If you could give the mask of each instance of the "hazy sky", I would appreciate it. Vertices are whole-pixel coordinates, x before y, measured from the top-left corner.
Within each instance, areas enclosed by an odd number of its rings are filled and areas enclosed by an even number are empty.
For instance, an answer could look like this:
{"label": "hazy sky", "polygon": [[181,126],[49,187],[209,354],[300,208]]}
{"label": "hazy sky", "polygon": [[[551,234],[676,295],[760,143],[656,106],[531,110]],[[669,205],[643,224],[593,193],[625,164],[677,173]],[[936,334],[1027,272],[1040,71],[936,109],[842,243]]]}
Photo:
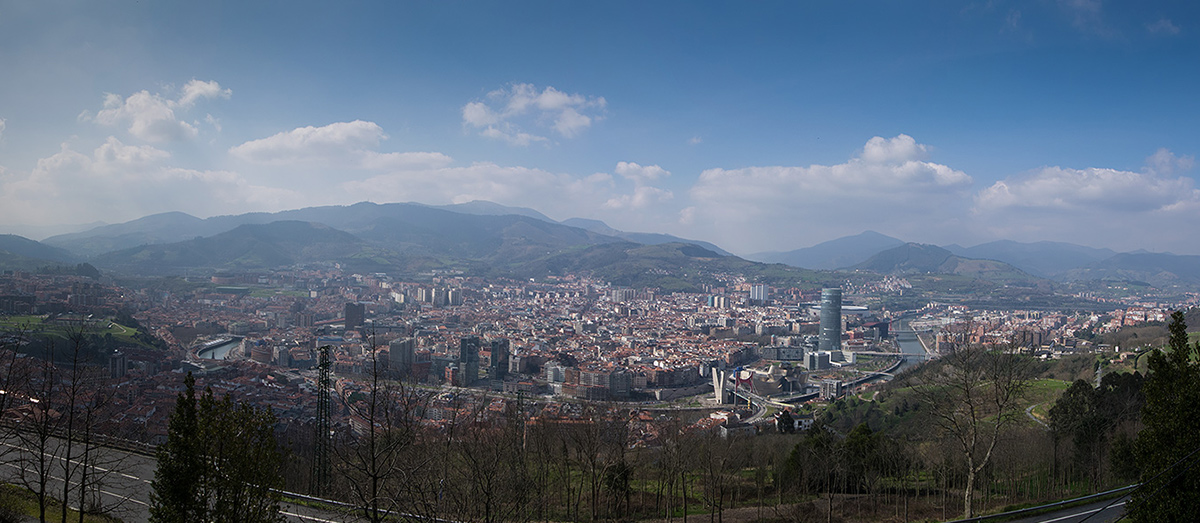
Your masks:
{"label": "hazy sky", "polygon": [[714,242],[736,253],[792,249],[870,229],[911,241],[971,245],[997,239],[1066,241],[1100,247],[1200,253],[1200,194],[1194,157],[1200,148],[1200,9],[1195,2],[1009,1],[571,2],[302,2],[95,2],[0,0],[0,229],[40,238],[47,231],[30,226],[123,221],[172,209],[200,216],[370,201],[442,204],[480,199],[536,209],[555,219],[594,217],[622,230],[670,233]]}

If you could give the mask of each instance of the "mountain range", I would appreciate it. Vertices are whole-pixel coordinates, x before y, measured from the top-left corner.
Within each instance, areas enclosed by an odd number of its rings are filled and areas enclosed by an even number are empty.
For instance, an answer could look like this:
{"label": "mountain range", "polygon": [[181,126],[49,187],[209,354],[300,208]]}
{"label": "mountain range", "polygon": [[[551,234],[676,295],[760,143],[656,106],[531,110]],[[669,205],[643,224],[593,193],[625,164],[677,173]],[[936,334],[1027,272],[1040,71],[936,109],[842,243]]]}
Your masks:
{"label": "mountain range", "polygon": [[866,260],[850,268],[854,270],[865,270],[882,274],[951,274],[993,281],[1029,280],[1031,275],[1010,264],[995,260],[969,258],[956,255],[946,249],[932,245],[913,243],[907,243],[876,253]]}
{"label": "mountain range", "polygon": [[829,270],[849,267],[862,262],[882,251],[895,247],[905,245],[904,241],[872,231],[866,231],[857,235],[844,237],[820,243],[813,246],[785,252],[765,252],[748,255],[747,259],[768,263],[781,263],[794,266]]}
{"label": "mountain range", "polygon": [[1008,240],[1000,240],[965,248],[955,245],[944,246],[948,251],[956,255],[971,258],[998,260],[1014,265],[1031,274],[1042,277],[1051,277],[1113,257],[1117,253],[1109,249],[1099,249],[1066,243],[1045,241],[1032,243],[1020,243]]}
{"label": "mountain range", "polygon": [[89,262],[104,269],[147,274],[163,274],[194,267],[217,270],[263,268],[332,261],[357,270],[420,272],[436,269],[457,269],[479,274],[533,276],[583,270],[616,282],[658,281],[660,285],[680,287],[706,271],[729,271],[769,279],[815,281],[823,279],[810,270],[839,270],[886,274],[952,274],[995,281],[1047,278],[1062,281],[1116,280],[1145,282],[1160,288],[1200,288],[1200,257],[1158,253],[1124,253],[1058,242],[1022,243],[1004,240],[968,247],[913,244],[871,230],[788,252],[763,252],[739,258],[709,242],[684,239],[661,233],[620,231],[600,221],[574,218],[558,222],[533,209],[509,207],[482,200],[442,206],[401,203],[314,207],[271,213],[248,213],[203,219],[177,212],[158,214],[123,223],[99,226],[83,232],[54,236],[38,242],[14,235],[0,235],[0,267],[28,270],[41,265]]}

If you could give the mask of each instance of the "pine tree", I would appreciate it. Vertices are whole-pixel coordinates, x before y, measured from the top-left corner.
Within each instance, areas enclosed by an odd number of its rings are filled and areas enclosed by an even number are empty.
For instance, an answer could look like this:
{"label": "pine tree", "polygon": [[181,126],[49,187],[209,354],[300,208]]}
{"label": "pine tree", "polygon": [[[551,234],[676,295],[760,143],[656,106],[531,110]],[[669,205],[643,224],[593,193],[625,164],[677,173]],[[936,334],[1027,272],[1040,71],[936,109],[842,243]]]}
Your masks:
{"label": "pine tree", "polygon": [[1136,446],[1141,465],[1143,485],[1133,495],[1131,515],[1134,521],[1177,522],[1194,521],[1196,509],[1200,504],[1200,475],[1196,466],[1200,461],[1200,433],[1196,429],[1200,424],[1200,364],[1195,360],[1200,354],[1200,343],[1189,346],[1183,312],[1177,311],[1172,314],[1168,352],[1156,351],[1149,357],[1149,374],[1144,384],[1145,402],[1142,417],[1144,428],[1138,436]]}
{"label": "pine tree", "polygon": [[282,521],[278,496],[271,490],[281,486],[280,466],[281,458],[273,433],[275,419],[269,410],[257,409],[247,403],[234,403],[230,397],[215,398],[210,388],[198,399],[194,390],[194,379],[189,372],[185,380],[186,391],[180,395],[168,425],[168,442],[158,448],[158,466],[152,486],[151,523],[198,523],[209,522],[270,523]]}
{"label": "pine tree", "polygon": [[189,372],[185,379],[185,391],[180,393],[169,421],[167,442],[157,448],[157,467],[152,484],[150,518],[153,523],[202,523],[207,521],[207,505],[201,495],[204,486],[205,466],[199,431],[197,401],[194,388],[195,380]]}

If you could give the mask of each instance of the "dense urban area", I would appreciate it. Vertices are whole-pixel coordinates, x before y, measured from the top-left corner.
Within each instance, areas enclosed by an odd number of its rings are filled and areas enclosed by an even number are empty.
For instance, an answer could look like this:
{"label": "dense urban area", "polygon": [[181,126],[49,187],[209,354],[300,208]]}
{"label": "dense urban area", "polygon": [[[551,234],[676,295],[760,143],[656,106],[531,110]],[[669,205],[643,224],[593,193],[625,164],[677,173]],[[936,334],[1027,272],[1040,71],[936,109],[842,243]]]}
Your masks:
{"label": "dense urban area", "polygon": [[[111,276],[9,271],[0,276],[0,321],[4,329],[4,417],[10,427],[44,423],[47,437],[62,437],[70,429],[105,435],[105,444],[143,452],[169,442],[176,404],[192,376],[196,387],[270,412],[272,433],[283,452],[281,490],[347,504],[372,518],[403,514],[481,520],[657,518],[741,510],[741,519],[828,517],[901,521],[950,517],[963,512],[963,481],[987,481],[973,504],[988,510],[1094,492],[1129,481],[1130,473],[1109,464],[1112,444],[1134,436],[1137,420],[1127,412],[1097,429],[1099,439],[1086,445],[1051,415],[1055,400],[1079,378],[1095,385],[1146,367],[1141,355],[1164,344],[1172,311],[1194,307],[1199,296],[1185,293],[1181,303],[1140,295],[1095,299],[1091,311],[985,310],[935,301],[904,311],[879,306],[882,296],[915,292],[904,277],[882,277],[834,288],[773,287],[730,274],[694,293],[618,287],[595,279],[570,275],[523,281],[428,273],[421,282],[396,280],[383,273],[356,274],[332,265],[320,268],[214,273],[210,275],[115,281]],[[1018,405],[981,405],[980,421],[1006,430],[985,461],[939,445],[956,436],[918,411],[936,407],[918,374],[924,361],[966,352],[966,347],[983,347],[1028,361]],[[346,449],[397,430],[406,434],[389,457],[356,455]],[[145,508],[97,494],[109,478],[89,484],[94,512],[118,514]],[[18,483],[45,489],[49,469],[24,466]],[[446,508],[446,481],[457,477],[461,506]],[[699,450],[678,447],[686,440],[719,462],[720,470],[694,459]],[[351,483],[368,480],[385,486],[371,493]],[[448,460],[466,468],[457,475],[437,467]],[[542,431],[542,452],[531,451],[534,430]],[[372,459],[407,461],[385,471]],[[477,445],[473,451],[456,450],[455,438]],[[82,407],[86,421],[65,418]],[[482,472],[497,476],[479,484]]]}

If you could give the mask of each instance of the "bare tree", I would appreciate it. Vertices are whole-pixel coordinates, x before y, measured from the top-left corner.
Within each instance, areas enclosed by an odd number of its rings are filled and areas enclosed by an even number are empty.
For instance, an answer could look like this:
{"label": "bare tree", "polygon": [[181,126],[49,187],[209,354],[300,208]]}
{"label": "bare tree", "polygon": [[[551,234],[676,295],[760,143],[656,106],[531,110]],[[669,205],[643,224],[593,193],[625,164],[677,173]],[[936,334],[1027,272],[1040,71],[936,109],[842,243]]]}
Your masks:
{"label": "bare tree", "polygon": [[528,518],[527,509],[532,499],[529,492],[533,489],[528,462],[528,453],[524,444],[524,421],[520,415],[520,406],[505,402],[503,414],[493,414],[490,408],[495,403],[484,396],[474,397],[468,416],[446,457],[449,470],[447,490],[455,508],[452,512],[456,519],[489,523],[500,521],[521,521]]}
{"label": "bare tree", "polygon": [[1003,431],[1021,416],[1020,406],[1031,380],[1031,366],[1028,359],[1016,354],[992,350],[977,346],[961,345],[947,352],[926,371],[913,376],[914,390],[921,401],[927,405],[929,416],[943,434],[955,443],[966,465],[966,481],[963,494],[963,515],[968,518],[974,515],[973,499],[979,475],[990,462]]}
{"label": "bare tree", "polygon": [[[33,491],[38,499],[40,518],[44,521],[51,500],[59,500],[63,503],[57,519],[62,523],[68,522],[68,507],[77,508],[77,520],[82,522],[85,512],[112,514],[121,507],[121,499],[105,504],[99,495],[101,485],[124,468],[124,454],[102,450],[97,428],[106,418],[113,391],[107,385],[103,368],[94,364],[89,329],[81,322],[63,329],[60,336],[46,336],[43,342],[48,360],[31,362],[32,358],[21,358],[25,361],[8,380],[25,380],[28,403],[18,418],[20,431],[15,437],[24,447],[22,482]],[[49,491],[51,480],[62,483],[53,492]],[[36,370],[33,376],[26,374],[31,366]]]}
{"label": "bare tree", "polygon": [[14,434],[22,452],[19,457],[19,482],[33,493],[38,505],[40,523],[47,523],[47,510],[53,497],[51,490],[52,473],[61,448],[55,438],[61,413],[54,404],[55,394],[55,384],[59,377],[54,361],[54,346],[49,342],[48,361],[37,361],[33,363],[26,391],[28,403],[21,408],[17,420],[18,428]]}
{"label": "bare tree", "polygon": [[9,443],[16,437],[15,432],[20,425],[16,422],[20,415],[18,408],[24,406],[28,400],[26,394],[31,371],[28,358],[18,357],[18,351],[21,344],[26,342],[28,328],[19,328],[11,331],[0,332],[0,460],[18,447]]}
{"label": "bare tree", "polygon": [[361,512],[363,518],[374,523],[389,519],[398,514],[409,514],[428,505],[414,498],[417,473],[431,456],[416,454],[420,435],[420,420],[423,415],[428,395],[422,391],[388,379],[387,372],[378,356],[372,335],[369,348],[370,352],[364,392],[342,399],[350,412],[352,431],[340,435],[341,441],[332,447],[335,458],[340,466],[343,488]]}
{"label": "bare tree", "polygon": [[[82,322],[65,333],[68,346],[63,366],[66,367],[61,376],[62,383],[58,385],[55,395],[60,411],[60,426],[58,430],[61,438],[60,446],[62,453],[60,464],[63,508],[61,512],[61,523],[67,523],[67,506],[72,497],[72,482],[78,483],[81,491],[79,499],[83,499],[82,492],[86,478],[86,467],[81,467],[79,463],[86,445],[82,440],[91,440],[84,435],[91,428],[86,426],[81,407],[85,404],[85,388],[90,385],[87,375],[89,370],[84,352],[87,337]],[[84,507],[81,503],[78,507],[81,521]],[[76,475],[85,475],[85,480],[77,480]]]}
{"label": "bare tree", "polygon": [[697,465],[701,474],[702,495],[710,513],[710,522],[715,517],[718,522],[722,522],[726,496],[732,496],[734,488],[733,471],[740,469],[741,461],[733,445],[736,435],[722,437],[714,432],[701,435],[695,454],[698,459]]}

